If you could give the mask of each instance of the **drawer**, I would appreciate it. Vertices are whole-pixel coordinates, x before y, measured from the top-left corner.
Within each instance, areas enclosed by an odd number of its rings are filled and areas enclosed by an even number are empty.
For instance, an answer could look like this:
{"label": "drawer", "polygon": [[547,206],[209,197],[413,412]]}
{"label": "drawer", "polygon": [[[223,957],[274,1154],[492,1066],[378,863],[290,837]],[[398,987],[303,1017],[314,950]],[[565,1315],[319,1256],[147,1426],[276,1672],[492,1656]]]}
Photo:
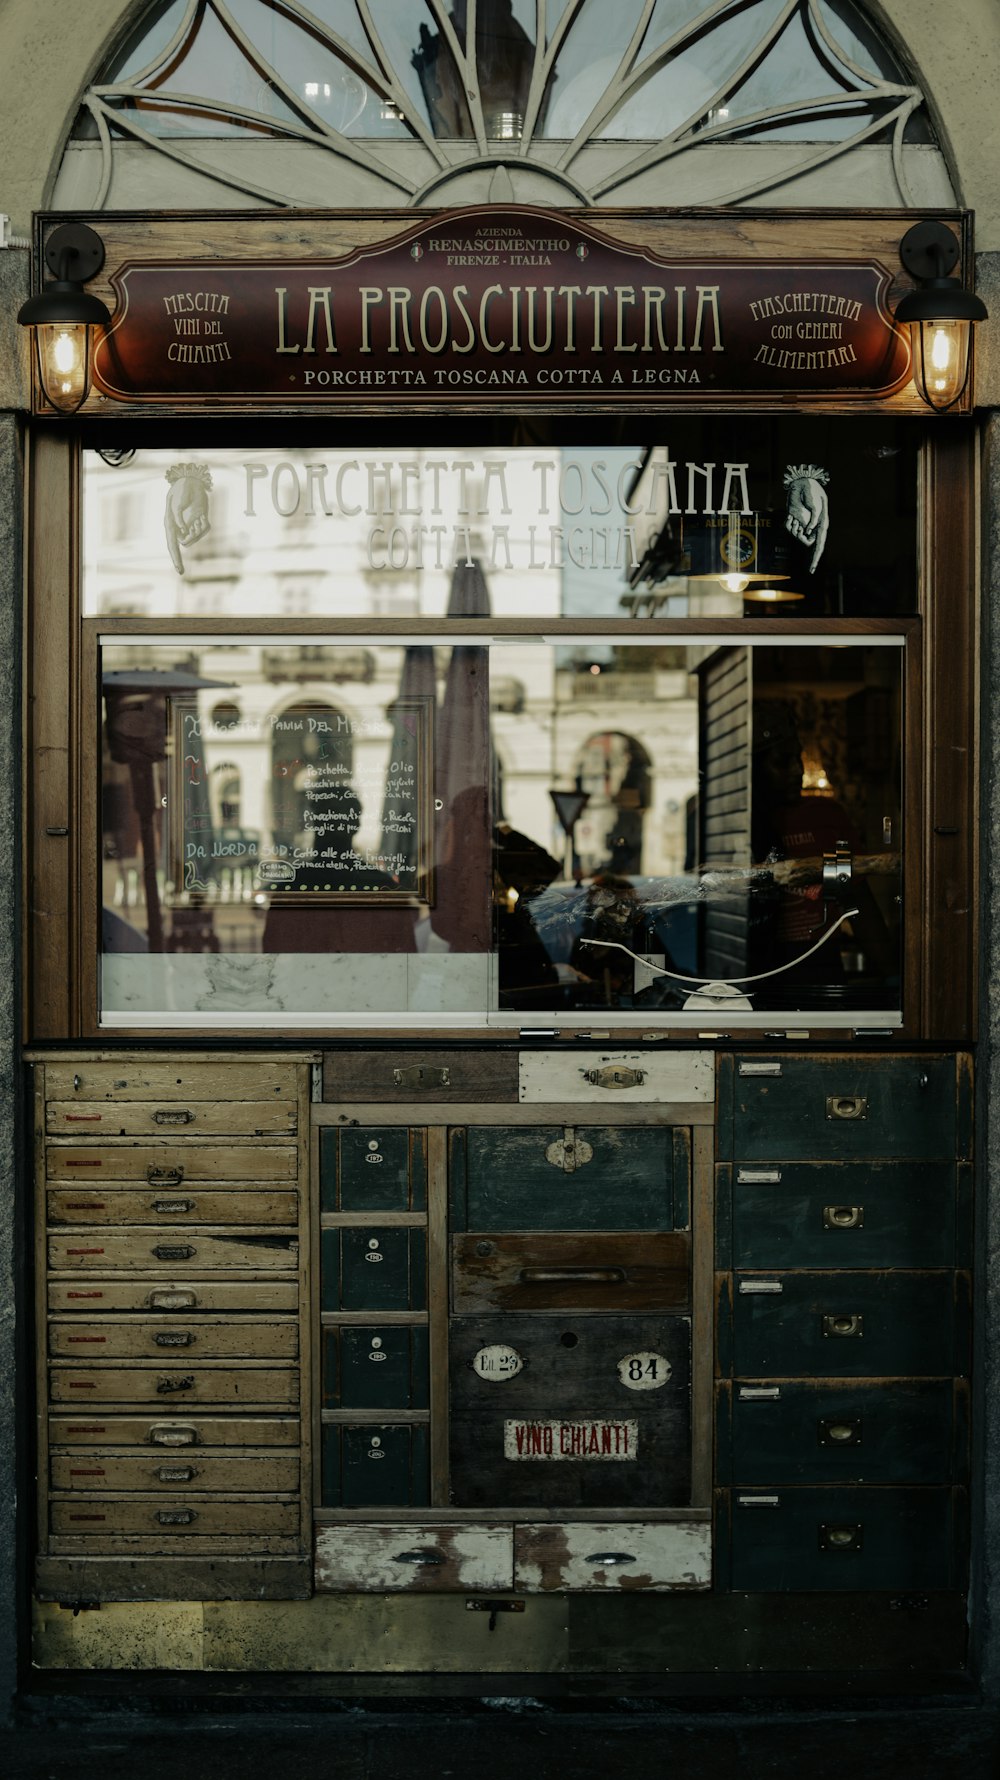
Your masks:
{"label": "drawer", "polygon": [[298,1219],[298,1196],[295,1191],[234,1188],[228,1191],[200,1190],[182,1187],[133,1190],[97,1187],[88,1182],[79,1186],[50,1189],[47,1194],[47,1216],[49,1225],[168,1224],[179,1226],[206,1224],[297,1226]]}
{"label": "drawer", "polygon": [[168,1317],[128,1316],[101,1322],[72,1318],[49,1321],[48,1346],[51,1356],[84,1361],[159,1357],[203,1359],[231,1358],[258,1359],[270,1358],[295,1359],[298,1353],[298,1318],[263,1320],[250,1317],[217,1318],[176,1315]]}
{"label": "drawer", "polygon": [[571,1049],[567,1045],[558,1050],[519,1053],[519,1099],[524,1103],[580,1101],[595,1106],[607,1103],[612,1106],[641,1102],[666,1104],[711,1104],[715,1097],[715,1059],[711,1050],[640,1052]]}
{"label": "drawer", "polygon": [[493,1101],[516,1101],[518,1089],[518,1064],[516,1051],[497,1050],[420,1050],[327,1051],[323,1063],[323,1098],[325,1102],[450,1103]]}
{"label": "drawer", "polygon": [[350,1310],[378,1311],[424,1309],[427,1303],[426,1232],[424,1228],[367,1225],[359,1227],[324,1229],[321,1234],[321,1299],[323,1311]]}
{"label": "drawer", "polygon": [[734,1170],[732,1206],[733,1264],[737,1267],[943,1268],[955,1264],[956,1216],[956,1164],[947,1162],[870,1162],[833,1165],[785,1163],[768,1167],[739,1165]]}
{"label": "drawer", "polygon": [[743,1378],[810,1375],[887,1377],[948,1376],[966,1371],[968,1336],[962,1277],[949,1272],[897,1273],[828,1272],[736,1277],[734,1305],[734,1371]]}
{"label": "drawer", "polygon": [[567,1313],[559,1317],[546,1315],[452,1317],[450,1327],[451,1404],[456,1412],[513,1415],[531,1412],[554,1416],[585,1415],[600,1411],[619,1417],[654,1414],[678,1419],[678,1438],[683,1438],[688,1422],[691,1358],[691,1322],[688,1316],[603,1318]]}
{"label": "drawer", "polygon": [[108,1101],[49,1101],[46,1106],[46,1130],[49,1134],[79,1139],[83,1137],[165,1136],[173,1140],[182,1135],[198,1136],[224,1134],[244,1136],[267,1135],[295,1135],[297,1128],[297,1102],[293,1100],[168,1103],[120,1100]]}
{"label": "drawer", "polygon": [[510,1591],[513,1578],[513,1536],[511,1528],[467,1525],[422,1525],[323,1527],[317,1530],[315,1553],[315,1587],[317,1592],[383,1592]]}
{"label": "drawer", "polygon": [[297,1279],[249,1280],[245,1281],[176,1279],[166,1283],[152,1283],[147,1279],[61,1279],[50,1276],[48,1283],[48,1306],[50,1313],[79,1313],[92,1315],[107,1312],[169,1311],[228,1312],[241,1311],[298,1313],[299,1289]]}
{"label": "drawer", "polygon": [[519,1415],[502,1412],[453,1414],[451,1425],[451,1500],[457,1508],[626,1509],[684,1507],[690,1502],[691,1479],[689,1422],[686,1407],[676,1403],[673,1413],[619,1413],[594,1407],[590,1414]]}
{"label": "drawer", "polygon": [[961,1565],[964,1514],[960,1493],[948,1489],[838,1488],[733,1491],[731,1507],[731,1588],[749,1591],[858,1591],[901,1588],[942,1589],[952,1586]]}
{"label": "drawer", "polygon": [[659,1523],[552,1523],[518,1525],[514,1530],[514,1588],[525,1592],[582,1591],[694,1590],[707,1588],[711,1581],[711,1528],[707,1520]]}
{"label": "drawer", "polygon": [[294,1099],[296,1088],[296,1065],[285,1063],[257,1063],[245,1057],[237,1061],[188,1062],[181,1056],[167,1062],[138,1058],[92,1059],[83,1056],[72,1062],[45,1062],[45,1096],[53,1101],[145,1100],[159,1102],[241,1101],[245,1097],[257,1102]]}
{"label": "drawer", "polygon": [[196,1413],[193,1417],[143,1414],[122,1415],[84,1414],[78,1409],[74,1412],[52,1412],[48,1422],[49,1448],[150,1446],[158,1451],[172,1452],[204,1447],[299,1447],[301,1430],[297,1416],[271,1415],[267,1416],[217,1415]]}
{"label": "drawer", "polygon": [[106,1542],[121,1534],[143,1534],[170,1541],[192,1534],[241,1539],[258,1534],[275,1534],[293,1537],[299,1532],[300,1509],[297,1501],[210,1499],[187,1500],[179,1496],[110,1496],[99,1499],[72,1498],[49,1501],[50,1530],[53,1534],[91,1537]]}
{"label": "drawer", "polygon": [[320,1131],[321,1208],[325,1212],[394,1210],[425,1211],[427,1202],[426,1131],[394,1127],[365,1126],[347,1129],[325,1128]]}
{"label": "drawer", "polygon": [[124,1231],[112,1229],[50,1234],[47,1241],[48,1266],[54,1270],[104,1274],[108,1269],[163,1270],[179,1263],[207,1270],[295,1271],[298,1267],[299,1249],[297,1237],[269,1232],[181,1230],[165,1228]]}
{"label": "drawer", "polygon": [[895,1379],[871,1383],[783,1381],[779,1384],[736,1384],[720,1396],[719,1439],[720,1470],[731,1452],[731,1479],[739,1485],[831,1483],[949,1483],[964,1470],[965,1407],[963,1389],[952,1381]]}
{"label": "drawer", "polygon": [[690,1298],[690,1245],[685,1234],[656,1232],[622,1233],[533,1232],[499,1235],[487,1230],[452,1238],[453,1308],[457,1313],[476,1313],[487,1309],[522,1310],[573,1310],[603,1313],[685,1307]]}
{"label": "drawer", "polygon": [[364,1327],[351,1325],[322,1330],[323,1407],[331,1409],[427,1409],[429,1398],[428,1353],[428,1328],[391,1325]]}
{"label": "drawer", "polygon": [[426,1423],[352,1426],[343,1424],[325,1424],[322,1433],[322,1505],[335,1507],[426,1506],[429,1500],[429,1429]]}
{"label": "drawer", "polygon": [[738,1160],[759,1160],[770,1163],[790,1160],[872,1158],[950,1158],[955,1154],[957,1133],[957,1082],[955,1057],[905,1056],[829,1056],[737,1059],[734,1084],[733,1155]]}
{"label": "drawer", "polygon": [[263,1143],[253,1145],[181,1143],[174,1136],[155,1145],[130,1144],[81,1146],[50,1143],[46,1146],[46,1178],[91,1186],[113,1181],[143,1182],[158,1188],[174,1189],[188,1183],[292,1181],[298,1173],[298,1151],[294,1146]]}
{"label": "drawer", "polygon": [[690,1189],[690,1140],[687,1128],[569,1127],[462,1128],[451,1133],[450,1173],[453,1226],[478,1230],[609,1229],[668,1229],[687,1224]]}
{"label": "drawer", "polygon": [[49,1366],[50,1399],[54,1403],[80,1405],[119,1403],[156,1404],[161,1411],[203,1402],[239,1406],[248,1405],[298,1407],[299,1379],[297,1369],[286,1366],[246,1366],[165,1364],[157,1367],[100,1365],[78,1367],[57,1362]]}
{"label": "drawer", "polygon": [[299,1459],[297,1453],[222,1454],[200,1450],[197,1456],[157,1453],[116,1452],[103,1448],[50,1455],[50,1483],[54,1491],[125,1492],[227,1491],[237,1493],[295,1493],[299,1487]]}

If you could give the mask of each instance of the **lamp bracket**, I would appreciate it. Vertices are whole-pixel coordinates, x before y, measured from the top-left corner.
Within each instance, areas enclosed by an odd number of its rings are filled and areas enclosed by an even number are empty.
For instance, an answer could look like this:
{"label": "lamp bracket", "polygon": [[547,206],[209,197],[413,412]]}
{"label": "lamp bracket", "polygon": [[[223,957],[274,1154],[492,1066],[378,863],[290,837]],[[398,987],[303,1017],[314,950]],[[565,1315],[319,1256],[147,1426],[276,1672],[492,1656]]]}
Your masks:
{"label": "lamp bracket", "polygon": [[959,259],[959,244],[952,230],[940,222],[927,221],[913,225],[902,238],[899,250],[901,263],[910,276],[922,282],[947,277]]}
{"label": "lamp bracket", "polygon": [[85,224],[69,223],[58,226],[47,238],[44,247],[45,263],[53,277],[82,284],[95,276],[103,265],[105,257],[104,245],[98,234]]}

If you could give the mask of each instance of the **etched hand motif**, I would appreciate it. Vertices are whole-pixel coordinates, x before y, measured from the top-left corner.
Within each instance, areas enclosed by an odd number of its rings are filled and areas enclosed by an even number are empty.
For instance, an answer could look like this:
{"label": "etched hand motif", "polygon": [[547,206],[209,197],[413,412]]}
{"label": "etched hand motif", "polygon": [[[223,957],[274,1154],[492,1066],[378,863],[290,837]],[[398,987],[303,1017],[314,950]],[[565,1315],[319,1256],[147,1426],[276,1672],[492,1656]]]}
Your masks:
{"label": "etched hand motif", "polygon": [[165,510],[164,525],[168,549],[175,569],[182,576],[186,573],[180,547],[188,546],[207,533],[210,528],[208,493],[212,486],[211,474],[206,465],[192,463],[171,465],[165,476],[170,486]]}
{"label": "etched hand motif", "polygon": [[823,553],[829,529],[829,504],[826,489],[829,479],[829,473],[815,464],[787,466],[783,478],[786,491],[786,528],[792,537],[813,550],[808,571],[813,574]]}

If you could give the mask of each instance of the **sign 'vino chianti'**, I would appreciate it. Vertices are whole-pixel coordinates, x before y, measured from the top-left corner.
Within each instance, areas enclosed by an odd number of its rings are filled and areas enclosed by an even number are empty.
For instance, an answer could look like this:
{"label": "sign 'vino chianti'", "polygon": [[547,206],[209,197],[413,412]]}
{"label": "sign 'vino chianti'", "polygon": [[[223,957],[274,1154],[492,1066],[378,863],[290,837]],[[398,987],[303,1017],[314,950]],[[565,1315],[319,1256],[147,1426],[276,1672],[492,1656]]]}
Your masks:
{"label": "sign 'vino chianti'", "polygon": [[108,256],[103,284],[114,322],[96,350],[91,412],[146,406],[354,410],[570,407],[578,411],[746,405],[764,409],[799,402],[845,407],[861,401],[915,407],[907,331],[893,321],[893,307],[907,284],[898,259],[899,217],[869,213],[854,219],[735,213],[550,212],[522,206],[441,213],[305,216],[293,223],[232,217],[163,219],[140,228],[135,218],[101,218]]}

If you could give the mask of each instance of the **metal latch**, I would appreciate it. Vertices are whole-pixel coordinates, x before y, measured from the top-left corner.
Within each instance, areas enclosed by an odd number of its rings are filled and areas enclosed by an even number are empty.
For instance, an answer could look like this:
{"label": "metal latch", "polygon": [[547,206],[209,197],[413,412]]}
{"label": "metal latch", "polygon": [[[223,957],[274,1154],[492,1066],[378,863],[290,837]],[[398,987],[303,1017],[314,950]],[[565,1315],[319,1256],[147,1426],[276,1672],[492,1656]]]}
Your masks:
{"label": "metal latch", "polygon": [[646,1072],[623,1065],[606,1065],[583,1072],[584,1079],[591,1085],[604,1089],[627,1089],[643,1085]]}
{"label": "metal latch", "polygon": [[836,840],[833,851],[823,854],[822,880],[824,888],[831,890],[850,885],[853,873],[853,857],[849,842],[845,840]]}
{"label": "metal latch", "polygon": [[448,1067],[438,1067],[432,1068],[415,1063],[414,1065],[394,1068],[392,1072],[394,1086],[400,1087],[404,1086],[420,1088],[450,1087],[450,1071]]}
{"label": "metal latch", "polygon": [[501,1613],[523,1614],[527,1604],[522,1600],[497,1600],[476,1598],[466,1600],[466,1610],[472,1612],[489,1613],[488,1631],[496,1630],[497,1615]]}
{"label": "metal latch", "polygon": [[555,1141],[546,1148],[545,1155],[549,1163],[567,1173],[571,1173],[593,1160],[593,1147],[584,1140],[577,1137],[573,1128],[567,1127],[564,1131],[564,1137]]}

